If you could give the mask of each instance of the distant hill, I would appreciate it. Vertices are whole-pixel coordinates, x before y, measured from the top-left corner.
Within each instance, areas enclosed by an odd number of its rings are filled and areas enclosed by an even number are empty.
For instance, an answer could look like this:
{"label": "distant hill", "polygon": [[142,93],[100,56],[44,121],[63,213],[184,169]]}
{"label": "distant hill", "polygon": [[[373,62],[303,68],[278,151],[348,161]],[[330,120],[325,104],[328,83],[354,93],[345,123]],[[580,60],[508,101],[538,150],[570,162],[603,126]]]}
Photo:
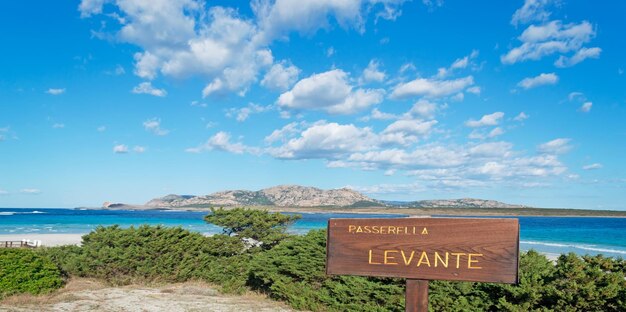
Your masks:
{"label": "distant hill", "polygon": [[345,207],[356,206],[360,207],[375,206],[386,206],[379,201],[370,198],[356,191],[347,188],[326,190],[313,187],[308,187],[293,185],[281,185],[256,191],[240,190],[234,190],[224,191],[202,196],[178,195],[169,195],[151,200],[144,205],[149,208],[166,208],[212,206],[267,206],[290,207]]}
{"label": "distant hill", "polygon": [[128,205],[116,203],[105,203],[103,207],[113,209],[135,208],[139,209],[176,208],[186,208],[249,206],[301,207],[383,207],[406,208],[529,208],[528,206],[507,204],[499,201],[468,198],[458,199],[407,201],[385,201],[373,199],[352,189],[347,188],[324,190],[318,188],[293,185],[280,185],[256,191],[242,190],[228,190],[200,196],[190,195],[178,195],[172,194],[162,197],[153,199],[141,206]]}
{"label": "distant hill", "polygon": [[411,208],[530,208],[529,206],[510,204],[492,200],[488,200],[468,198],[464,198],[462,199],[436,200],[425,200],[402,203],[399,205],[393,205],[396,206],[401,206]]}

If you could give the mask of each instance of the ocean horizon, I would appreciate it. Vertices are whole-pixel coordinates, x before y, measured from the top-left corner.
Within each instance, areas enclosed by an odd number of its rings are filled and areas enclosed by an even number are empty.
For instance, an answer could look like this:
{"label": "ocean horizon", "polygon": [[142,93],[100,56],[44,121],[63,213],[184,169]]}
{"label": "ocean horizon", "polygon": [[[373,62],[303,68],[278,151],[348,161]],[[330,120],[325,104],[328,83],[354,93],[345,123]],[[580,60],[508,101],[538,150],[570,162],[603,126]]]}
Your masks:
{"label": "ocean horizon", "polygon": [[[0,235],[23,235],[25,239],[34,234],[86,234],[100,226],[118,225],[125,228],[144,224],[170,226],[177,226],[207,235],[221,233],[221,228],[203,221],[206,212],[173,210],[119,210],[48,208],[0,208]],[[626,219],[605,217],[567,217],[524,216],[518,217],[520,224],[520,250],[533,249],[552,256],[570,252],[582,255],[601,255],[626,258],[626,236],[622,234],[626,229]],[[405,217],[409,215],[346,213],[307,213],[299,213],[303,217],[290,226],[288,232],[296,234],[303,234],[311,230],[326,228],[328,218],[382,218]],[[442,215],[436,215],[435,217],[449,217]]]}

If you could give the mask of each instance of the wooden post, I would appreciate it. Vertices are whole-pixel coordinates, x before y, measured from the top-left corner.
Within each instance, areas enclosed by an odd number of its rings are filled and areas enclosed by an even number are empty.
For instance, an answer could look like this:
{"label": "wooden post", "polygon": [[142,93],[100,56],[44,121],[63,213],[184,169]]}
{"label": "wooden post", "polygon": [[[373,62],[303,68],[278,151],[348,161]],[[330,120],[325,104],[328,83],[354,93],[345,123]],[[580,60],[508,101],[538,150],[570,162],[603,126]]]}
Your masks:
{"label": "wooden post", "polygon": [[428,312],[428,296],[429,280],[407,279],[406,282],[405,307],[405,312]]}

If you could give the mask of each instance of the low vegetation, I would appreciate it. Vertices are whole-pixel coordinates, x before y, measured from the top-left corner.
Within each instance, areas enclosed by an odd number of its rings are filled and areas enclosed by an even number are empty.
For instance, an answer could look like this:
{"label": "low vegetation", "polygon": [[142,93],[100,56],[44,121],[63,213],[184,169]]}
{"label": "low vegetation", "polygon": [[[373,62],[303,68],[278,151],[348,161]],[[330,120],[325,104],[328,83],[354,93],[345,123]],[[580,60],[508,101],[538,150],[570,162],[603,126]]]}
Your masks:
{"label": "low vegetation", "polygon": [[0,248],[0,299],[14,294],[25,293],[38,294],[50,292],[59,288],[63,285],[63,281],[60,270],[57,266],[51,259],[40,254],[31,249]]}
{"label": "low vegetation", "polygon": [[[288,303],[295,308],[317,311],[404,311],[404,281],[400,279],[325,275],[326,234],[324,230],[316,230],[300,236],[285,234],[286,227],[298,217],[245,209],[215,209],[204,219],[224,228],[224,233],[208,237],[179,228],[147,226],[125,229],[116,226],[99,228],[84,237],[82,247],[69,246],[43,249],[37,252],[29,250],[0,254],[0,294],[6,295],[21,292],[49,291],[61,286],[61,276],[76,276],[97,278],[116,285],[132,283],[175,282],[200,280],[220,285],[225,292],[238,293],[254,290]],[[520,255],[520,285],[434,281],[430,283],[430,305],[432,311],[626,311],[626,260],[596,256],[563,255],[554,263],[533,250]],[[15,281],[24,281],[22,274],[29,277],[29,286],[16,286]],[[24,273],[9,275],[5,263]]]}

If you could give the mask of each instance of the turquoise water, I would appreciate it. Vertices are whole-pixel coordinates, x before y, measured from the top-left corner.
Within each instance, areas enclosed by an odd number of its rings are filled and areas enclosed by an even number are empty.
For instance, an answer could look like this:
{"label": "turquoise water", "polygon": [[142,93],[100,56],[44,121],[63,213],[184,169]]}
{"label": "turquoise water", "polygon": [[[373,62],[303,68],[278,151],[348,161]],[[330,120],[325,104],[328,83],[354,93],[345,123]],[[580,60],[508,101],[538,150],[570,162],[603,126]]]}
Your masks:
{"label": "turquoise water", "polygon": [[[37,234],[88,233],[99,225],[109,225],[118,224],[123,227],[145,224],[172,226],[180,226],[187,229],[207,234],[221,233],[221,229],[213,225],[205,223],[201,218],[207,213],[201,212],[154,210],[149,211],[54,209],[22,209],[0,208],[0,234]],[[558,254],[569,252],[580,254],[602,254],[615,257],[626,257],[626,218],[551,217],[519,217],[520,227],[520,246],[522,250],[534,249],[545,253]],[[293,233],[305,233],[312,229],[326,228],[328,218],[364,218],[403,217],[399,215],[367,214],[304,213],[302,218],[288,229]]]}

